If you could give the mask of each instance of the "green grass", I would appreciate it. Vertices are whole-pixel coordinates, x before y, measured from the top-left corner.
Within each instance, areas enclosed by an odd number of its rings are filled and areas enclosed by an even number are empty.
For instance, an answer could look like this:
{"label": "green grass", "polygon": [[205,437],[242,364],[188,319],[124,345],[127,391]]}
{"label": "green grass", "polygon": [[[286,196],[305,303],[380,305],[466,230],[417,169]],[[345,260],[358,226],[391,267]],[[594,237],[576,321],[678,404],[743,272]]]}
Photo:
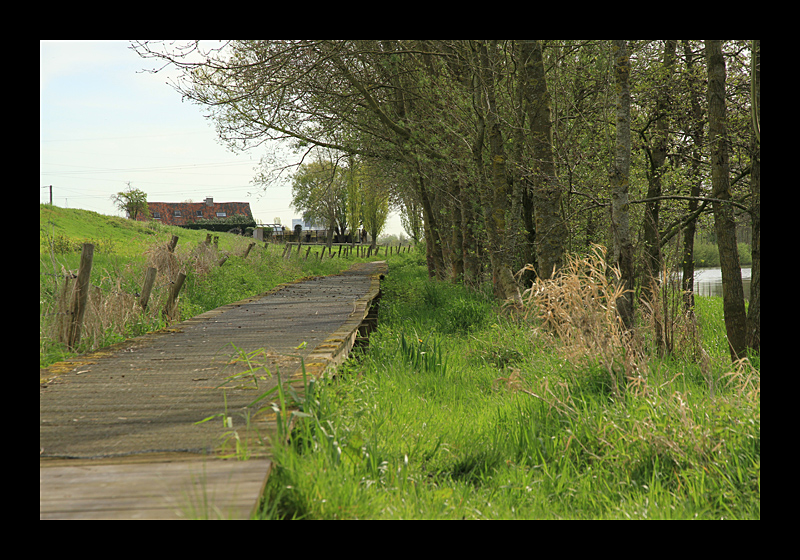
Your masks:
{"label": "green grass", "polygon": [[[252,250],[246,259],[241,256],[252,239],[225,233],[214,233],[219,236],[218,246],[200,250],[208,232],[161,225],[153,222],[137,222],[87,211],[40,205],[40,368],[80,353],[92,351],[169,325],[161,315],[170,281],[166,273],[159,273],[147,313],[142,313],[135,306],[135,294],[141,291],[149,253],[153,259],[174,234],[179,237],[173,274],[181,269],[187,276],[179,300],[179,319],[183,320],[217,307],[265,292],[282,283],[307,277],[335,274],[360,261],[378,259],[336,258],[314,259],[315,248],[307,260],[295,254],[289,259],[281,259],[282,246],[272,245],[266,250],[261,242]],[[63,271],[78,271],[80,260],[80,249],[83,242],[92,242],[95,247],[90,283],[100,291],[103,310],[87,320],[86,334],[76,352],[69,352],[54,333],[58,310],[58,300],[63,284]],[[215,264],[224,254],[229,256],[222,267]]]}
{"label": "green grass", "polygon": [[450,284],[429,281],[418,256],[393,259],[383,289],[378,329],[371,337],[368,351],[354,353],[333,379],[317,383],[316,395],[288,445],[275,450],[276,466],[269,480],[262,516],[272,519],[760,519],[760,373],[748,363],[730,366],[721,320],[721,299],[698,298],[697,313],[704,346],[710,361],[706,369],[683,357],[647,358],[640,365],[646,377],[631,380],[620,396],[610,388],[606,370],[590,360],[567,359],[564,347],[533,328],[536,324],[511,319],[482,296]]}

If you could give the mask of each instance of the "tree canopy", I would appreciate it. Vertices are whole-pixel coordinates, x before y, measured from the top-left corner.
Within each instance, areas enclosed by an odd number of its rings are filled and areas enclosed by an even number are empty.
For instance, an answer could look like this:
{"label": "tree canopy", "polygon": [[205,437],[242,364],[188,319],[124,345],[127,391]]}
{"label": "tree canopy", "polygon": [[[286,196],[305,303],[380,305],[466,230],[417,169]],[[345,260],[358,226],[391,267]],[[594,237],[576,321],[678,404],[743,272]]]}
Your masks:
{"label": "tree canopy", "polygon": [[111,197],[112,200],[119,210],[125,212],[129,219],[136,220],[139,215],[149,216],[149,209],[147,203],[147,194],[141,190],[133,188],[129,182],[128,187],[123,191],[117,193]]}
{"label": "tree canopy", "polygon": [[[274,141],[288,142],[303,158],[316,148],[336,154],[330,161],[355,161],[377,172],[389,204],[400,210],[411,235],[425,240],[429,276],[475,283],[490,277],[497,297],[519,302],[521,282],[530,282],[530,273],[514,274],[525,266],[545,279],[562,265],[566,253],[586,251],[594,242],[606,246],[630,290],[637,290],[660,272],[665,248],[673,239],[681,243],[685,278],[696,231],[714,240],[725,230],[725,251],[730,251],[730,228],[752,227],[752,241],[760,243],[760,102],[760,47],[760,41],[719,41],[724,83],[724,123],[711,146],[708,125],[710,89],[709,72],[721,66],[708,60],[708,42],[692,40],[605,41],[601,40],[462,40],[252,41],[213,43],[133,42],[133,50],[183,70],[173,86],[186,98],[204,107],[222,139],[235,149],[258,146]],[[716,167],[713,154],[719,154],[719,140],[727,149],[727,166]],[[760,247],[753,246],[753,275],[760,275]],[[355,167],[345,164],[352,176],[341,180],[342,190],[352,189]],[[715,230],[712,212],[727,218]],[[751,294],[751,304],[760,310],[760,294]],[[760,327],[755,317],[747,332]],[[720,173],[730,177],[725,189]]]}

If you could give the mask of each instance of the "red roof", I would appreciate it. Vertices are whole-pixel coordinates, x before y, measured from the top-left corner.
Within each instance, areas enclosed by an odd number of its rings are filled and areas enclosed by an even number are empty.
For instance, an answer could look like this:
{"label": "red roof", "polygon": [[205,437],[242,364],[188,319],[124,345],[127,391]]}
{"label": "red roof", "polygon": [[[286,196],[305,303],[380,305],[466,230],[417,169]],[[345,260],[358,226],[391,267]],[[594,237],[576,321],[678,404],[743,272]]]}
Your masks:
{"label": "red roof", "polygon": [[[158,202],[147,202],[151,219],[165,224],[178,226],[193,222],[199,219],[213,219],[233,216],[238,214],[249,216],[252,220],[252,215],[249,203],[245,202],[219,202],[182,203]],[[137,221],[144,221],[148,219],[139,214]]]}

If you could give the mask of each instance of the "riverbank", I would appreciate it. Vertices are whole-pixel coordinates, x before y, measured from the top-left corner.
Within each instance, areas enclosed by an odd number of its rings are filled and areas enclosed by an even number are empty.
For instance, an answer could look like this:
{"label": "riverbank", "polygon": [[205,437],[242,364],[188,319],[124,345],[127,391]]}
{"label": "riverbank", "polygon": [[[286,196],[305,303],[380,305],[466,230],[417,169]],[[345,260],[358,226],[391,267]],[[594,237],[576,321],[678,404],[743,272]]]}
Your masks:
{"label": "riverbank", "polygon": [[680,326],[674,354],[660,359],[644,339],[637,348],[602,344],[601,339],[557,338],[532,309],[526,320],[513,316],[481,295],[447,283],[429,282],[420,256],[391,261],[383,288],[378,329],[371,337],[368,350],[347,360],[336,378],[318,385],[310,417],[297,428],[290,445],[277,451],[262,516],[273,518],[340,519],[720,519],[760,519],[760,361],[729,364],[720,299],[698,297],[696,327]]}

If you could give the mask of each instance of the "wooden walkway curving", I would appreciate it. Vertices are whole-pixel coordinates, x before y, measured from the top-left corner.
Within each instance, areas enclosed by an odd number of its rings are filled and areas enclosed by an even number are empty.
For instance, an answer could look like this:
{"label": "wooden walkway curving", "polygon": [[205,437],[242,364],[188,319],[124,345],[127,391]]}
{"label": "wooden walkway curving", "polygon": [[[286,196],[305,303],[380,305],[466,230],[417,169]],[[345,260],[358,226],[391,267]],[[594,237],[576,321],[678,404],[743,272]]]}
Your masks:
{"label": "wooden walkway curving", "polygon": [[[271,467],[269,448],[277,435],[276,416],[268,403],[279,400],[276,391],[255,406],[248,406],[259,396],[276,387],[279,378],[299,392],[303,383],[302,358],[309,379],[342,362],[359,337],[374,324],[381,275],[386,274],[386,262],[361,263],[342,274],[286,284],[264,294],[212,310],[160,332],[140,337],[104,350],[62,362],[40,372],[40,519],[129,519],[250,518],[256,510]],[[215,415],[219,416],[201,424],[197,422]],[[235,459],[247,454],[247,461]]]}

